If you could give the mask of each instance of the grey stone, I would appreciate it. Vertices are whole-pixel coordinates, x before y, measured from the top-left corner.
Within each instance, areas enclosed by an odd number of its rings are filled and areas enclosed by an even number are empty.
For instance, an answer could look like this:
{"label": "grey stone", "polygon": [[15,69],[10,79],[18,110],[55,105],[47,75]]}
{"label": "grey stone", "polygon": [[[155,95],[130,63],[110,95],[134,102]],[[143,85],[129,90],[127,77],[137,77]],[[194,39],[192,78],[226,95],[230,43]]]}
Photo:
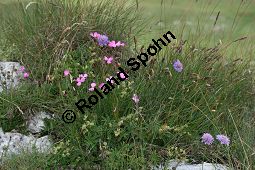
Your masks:
{"label": "grey stone", "polygon": [[38,133],[42,131],[45,126],[44,121],[45,118],[50,119],[52,118],[52,115],[50,113],[44,112],[39,112],[34,115],[35,116],[30,117],[30,118],[27,122],[28,126],[28,130],[32,133]]}
{"label": "grey stone", "polygon": [[17,87],[18,83],[19,85],[19,80],[21,76],[21,73],[18,73],[17,70],[19,70],[21,66],[20,65],[18,62],[0,62],[0,92],[1,92],[5,89],[9,89]]}
{"label": "grey stone", "polygon": [[19,133],[8,133],[10,132],[4,133],[1,127],[0,130],[0,160],[4,158],[6,158],[12,155],[22,154],[20,153],[25,152],[31,153],[32,151],[36,151],[40,153],[48,153],[50,150],[52,146],[52,142],[50,140],[48,136],[44,136],[40,138],[35,138],[35,137],[31,135],[27,136]]}
{"label": "grey stone", "polygon": [[220,164],[216,164],[208,163],[205,162],[201,164],[189,164],[183,161],[179,162],[176,160],[171,160],[166,166],[160,165],[157,167],[153,167],[152,170],[166,170],[164,169],[171,170],[203,170],[232,170],[226,166]]}

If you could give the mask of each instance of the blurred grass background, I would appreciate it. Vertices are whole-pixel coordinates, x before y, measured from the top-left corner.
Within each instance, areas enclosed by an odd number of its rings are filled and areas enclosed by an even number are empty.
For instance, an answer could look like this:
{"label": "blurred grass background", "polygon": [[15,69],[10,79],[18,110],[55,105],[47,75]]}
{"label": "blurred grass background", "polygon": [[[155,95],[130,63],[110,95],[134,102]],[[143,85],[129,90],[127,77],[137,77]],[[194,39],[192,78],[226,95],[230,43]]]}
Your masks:
{"label": "blurred grass background", "polygon": [[[228,43],[240,38],[246,37],[245,42],[240,44],[231,46],[235,52],[240,52],[246,56],[244,53],[250,53],[254,49],[255,39],[254,26],[255,28],[255,0],[177,0],[131,0],[130,3],[136,3],[138,7],[143,9],[143,14],[147,22],[147,26],[143,36],[136,37],[140,43],[146,44],[150,43],[152,38],[158,37],[167,31],[170,30],[177,35],[177,39],[189,40],[191,43],[192,41],[203,42],[203,46],[213,46],[219,43]],[[10,15],[10,11],[14,13],[13,6],[18,0],[0,0],[0,6],[1,16]],[[230,50],[227,53],[231,56],[234,52]],[[246,51],[242,51],[244,46]],[[27,0],[19,0],[23,1]]]}
{"label": "blurred grass background", "polygon": [[[177,0],[132,0],[129,2],[137,3],[137,6],[142,7],[144,13],[148,19],[147,30],[146,34],[139,41],[150,42],[152,37],[156,37],[167,30],[171,30],[172,32],[177,33],[185,38],[189,38],[190,34],[200,36],[201,39],[210,36],[210,41],[215,44],[219,42],[219,40],[223,41],[227,41],[247,36],[254,40],[255,36],[254,32],[255,22],[255,0]],[[0,0],[0,11],[7,11],[3,13],[7,15],[11,11],[13,4],[18,0]],[[27,0],[19,0],[23,2]]]}
{"label": "blurred grass background", "polygon": [[[222,39],[231,38],[239,38],[243,36],[248,36],[254,39],[255,13],[255,0],[177,0],[131,0],[139,4],[137,6],[144,8],[144,13],[150,23],[147,28],[152,33],[158,33],[158,31],[169,30],[170,28],[174,32],[184,28],[191,31],[196,32],[199,28],[200,31],[205,30],[217,36]],[[0,0],[0,11],[8,10],[17,0]],[[215,22],[216,18],[218,13],[219,13],[216,25]],[[152,36],[147,33],[146,34],[149,38]],[[26,0],[18,0],[21,1],[28,1]],[[8,15],[10,11],[6,13]]]}
{"label": "blurred grass background", "polygon": [[[255,25],[255,0],[218,0],[214,1],[210,0],[179,0],[181,1],[173,0],[142,0],[140,5],[144,8],[144,12],[147,16],[152,21],[152,25],[148,27],[152,33],[156,33],[159,30],[166,30],[170,29],[174,32],[178,32],[184,29],[186,30],[183,34],[196,33],[203,34],[205,31],[208,36],[208,33],[214,36],[216,43],[220,39],[228,40],[231,39],[236,39],[241,37],[248,36],[254,40],[254,33],[253,29]],[[215,22],[218,14],[217,22]]]}

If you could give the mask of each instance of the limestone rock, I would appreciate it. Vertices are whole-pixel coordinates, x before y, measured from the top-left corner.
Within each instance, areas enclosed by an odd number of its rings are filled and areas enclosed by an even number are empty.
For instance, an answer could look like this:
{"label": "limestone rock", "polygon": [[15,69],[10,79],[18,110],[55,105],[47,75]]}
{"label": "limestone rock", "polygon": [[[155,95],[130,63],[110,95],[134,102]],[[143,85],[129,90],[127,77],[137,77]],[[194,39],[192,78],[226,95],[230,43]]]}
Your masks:
{"label": "limestone rock", "polygon": [[1,127],[0,130],[0,160],[4,158],[2,157],[8,157],[12,155],[15,155],[20,154],[23,152],[27,152],[31,153],[32,151],[36,151],[41,153],[45,153],[49,152],[52,145],[52,143],[47,135],[40,138],[35,138],[35,137],[31,135],[27,136],[19,133],[9,133],[11,132],[4,133]]}
{"label": "limestone rock", "polygon": [[21,74],[16,71],[19,70],[21,66],[20,65],[18,62],[0,62],[0,91],[1,93],[4,89],[8,89],[7,90],[11,88],[17,87],[17,86],[19,83],[19,79],[21,75]]}
{"label": "limestone rock", "polygon": [[39,112],[37,113],[29,119],[27,123],[28,125],[28,130],[32,133],[38,133],[42,131],[45,126],[44,121],[45,118],[50,119],[52,118],[51,114],[46,112]]}
{"label": "limestone rock", "polygon": [[226,166],[220,164],[216,164],[208,163],[205,162],[201,164],[189,164],[183,161],[181,162],[179,162],[175,160],[171,160],[166,166],[161,165],[157,167],[153,167],[152,170],[166,170],[164,169],[171,170],[232,170]]}

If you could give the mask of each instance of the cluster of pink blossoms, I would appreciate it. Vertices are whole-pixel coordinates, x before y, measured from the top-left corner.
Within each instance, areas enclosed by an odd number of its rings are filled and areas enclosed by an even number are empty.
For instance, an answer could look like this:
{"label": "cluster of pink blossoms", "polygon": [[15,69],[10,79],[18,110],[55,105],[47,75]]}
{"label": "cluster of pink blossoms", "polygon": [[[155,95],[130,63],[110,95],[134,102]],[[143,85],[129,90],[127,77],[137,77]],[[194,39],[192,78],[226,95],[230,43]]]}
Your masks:
{"label": "cluster of pink blossoms", "polygon": [[[82,83],[86,81],[84,80],[86,80],[88,76],[85,72],[84,74],[80,74],[78,75],[80,76],[75,79],[76,83],[77,86],[81,86]],[[64,75],[65,77],[70,75],[70,70],[64,70]]]}
{"label": "cluster of pink blossoms", "polygon": [[85,82],[86,78],[87,80],[88,75],[86,73],[84,74],[79,74],[79,76],[80,77],[76,78],[75,82],[76,81],[77,86],[81,86],[82,83]]}
{"label": "cluster of pink blossoms", "polygon": [[[96,32],[93,32],[89,34],[96,40],[97,40],[99,46],[107,46],[111,48],[114,48],[122,46],[123,48],[125,45],[126,44],[120,41],[114,41],[116,40],[109,41],[109,40],[108,36],[104,35],[102,35]],[[82,83],[87,79],[88,75],[86,74],[80,74],[78,78],[75,79],[76,83],[77,86],[81,86]],[[113,62],[113,56],[104,56],[104,59],[105,63],[110,64]],[[94,91],[97,85],[95,82],[92,82],[90,85],[89,91]],[[135,93],[132,98],[133,102],[134,101],[137,105],[139,101],[139,98]],[[65,77],[70,75],[70,71],[68,70],[64,70],[64,75]],[[120,77],[123,79],[126,78],[124,74],[122,73],[120,73]],[[100,88],[104,86],[104,83],[101,83],[97,86]],[[113,77],[111,76],[110,78],[106,78],[106,81],[108,81]],[[111,82],[112,83],[114,83],[113,79]]]}
{"label": "cluster of pink blossoms", "polygon": [[[109,41],[109,39],[106,35],[102,35],[96,32],[93,32],[89,34],[93,37],[93,38],[97,40],[99,46],[107,46],[111,48],[114,48],[122,46],[123,48],[125,45],[126,44],[120,41],[114,41],[116,40]],[[111,64],[113,61],[113,56],[106,56],[105,55],[104,60],[107,64]]]}
{"label": "cluster of pink blossoms", "polygon": [[28,78],[30,74],[28,74],[30,73],[25,71],[25,67],[23,66],[22,65],[18,71],[17,70],[18,74],[20,71],[22,73],[24,78]]}
{"label": "cluster of pink blossoms", "polygon": [[102,35],[96,32],[94,32],[90,33],[91,36],[96,39],[100,47],[101,46],[107,46],[113,48],[119,47],[121,46],[125,46],[125,43],[121,42],[122,41],[118,41],[112,40],[114,41],[109,41],[109,39],[107,35]]}

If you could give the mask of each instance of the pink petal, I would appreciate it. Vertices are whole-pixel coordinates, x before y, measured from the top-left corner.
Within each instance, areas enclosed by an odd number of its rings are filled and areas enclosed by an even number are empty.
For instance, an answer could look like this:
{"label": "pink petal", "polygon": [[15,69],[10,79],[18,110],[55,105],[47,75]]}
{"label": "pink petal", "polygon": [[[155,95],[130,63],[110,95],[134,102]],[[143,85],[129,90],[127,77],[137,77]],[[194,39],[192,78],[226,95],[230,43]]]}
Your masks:
{"label": "pink petal", "polygon": [[28,78],[29,77],[29,73],[27,72],[26,71],[23,75],[24,78]]}
{"label": "pink petal", "polygon": [[64,76],[68,76],[70,73],[70,71],[68,70],[64,70]]}
{"label": "pink petal", "polygon": [[89,88],[89,91],[94,91],[94,88]]}
{"label": "pink petal", "polygon": [[24,65],[23,67],[22,65],[19,70],[20,71],[22,71],[22,73],[25,69]]}
{"label": "pink petal", "polygon": [[90,33],[91,36],[95,38],[101,37],[100,36],[100,34],[96,32],[92,33]]}
{"label": "pink petal", "polygon": [[99,86],[100,90],[104,85],[104,83],[101,83]]}
{"label": "pink petal", "polygon": [[116,47],[116,42],[114,41],[110,41],[112,42],[109,42],[108,46],[110,47],[114,47],[112,48]]}
{"label": "pink petal", "polygon": [[80,79],[82,83],[85,82],[86,79],[83,77]]}
{"label": "pink petal", "polygon": [[113,60],[113,59],[114,58],[110,57],[107,62],[109,64],[111,64]]}
{"label": "pink petal", "polygon": [[121,72],[120,76],[122,79],[126,78],[124,74],[122,73]]}
{"label": "pink petal", "polygon": [[96,87],[96,83],[92,82],[94,83],[91,83],[91,87],[93,88]]}

